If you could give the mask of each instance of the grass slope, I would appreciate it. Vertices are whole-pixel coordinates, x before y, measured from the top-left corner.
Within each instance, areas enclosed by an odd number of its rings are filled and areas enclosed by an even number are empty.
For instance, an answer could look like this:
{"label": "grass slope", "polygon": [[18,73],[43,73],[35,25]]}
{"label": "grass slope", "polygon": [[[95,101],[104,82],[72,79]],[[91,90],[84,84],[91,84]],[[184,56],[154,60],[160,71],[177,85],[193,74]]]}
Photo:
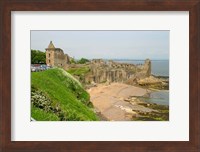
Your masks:
{"label": "grass slope", "polygon": [[33,119],[37,118],[37,120],[44,121],[59,121],[60,120],[58,116],[52,113],[47,112],[43,110],[32,105],[31,112],[32,118],[35,118]]}
{"label": "grass slope", "polygon": [[[31,74],[31,86],[45,93],[52,102],[53,103],[51,104],[56,106],[58,103],[67,120],[79,120],[81,121],[86,120],[90,121],[91,120],[97,120],[96,114],[89,108],[90,104],[89,100],[90,98],[89,94],[85,91],[80,83],[72,76],[68,73],[62,69],[55,68],[57,69],[52,69],[41,72],[35,72]],[[36,107],[32,105],[32,109],[31,113],[33,118],[37,120],[58,120],[57,116],[52,113],[45,112],[44,110],[42,111]]]}
{"label": "grass slope", "polygon": [[69,73],[73,75],[79,76],[84,75],[89,72],[89,67],[85,66],[77,68],[72,68],[66,71]]}

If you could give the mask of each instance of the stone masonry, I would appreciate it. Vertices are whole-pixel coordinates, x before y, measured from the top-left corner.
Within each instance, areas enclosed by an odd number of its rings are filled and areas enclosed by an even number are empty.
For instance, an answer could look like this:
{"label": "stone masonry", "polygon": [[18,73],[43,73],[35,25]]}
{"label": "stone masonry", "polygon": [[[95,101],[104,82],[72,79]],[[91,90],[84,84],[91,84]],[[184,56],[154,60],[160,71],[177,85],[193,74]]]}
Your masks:
{"label": "stone masonry", "polygon": [[144,61],[146,62],[142,65],[136,65],[132,64],[122,63],[115,62],[111,60],[109,61],[105,61],[101,59],[95,59],[93,60],[92,60],[89,67],[90,67],[90,71],[85,77],[85,83],[89,83],[93,82],[97,83],[110,82],[123,82],[127,83],[132,84],[134,83],[136,79],[141,78],[145,78],[150,76],[151,74],[151,61],[148,59]]}
{"label": "stone masonry", "polygon": [[56,67],[54,66],[59,67],[66,68],[69,63],[70,65],[70,57],[66,54],[64,54],[63,50],[59,48],[55,48],[55,47],[52,42],[51,40],[50,43],[48,47],[47,49],[46,47],[46,64],[49,66]]}

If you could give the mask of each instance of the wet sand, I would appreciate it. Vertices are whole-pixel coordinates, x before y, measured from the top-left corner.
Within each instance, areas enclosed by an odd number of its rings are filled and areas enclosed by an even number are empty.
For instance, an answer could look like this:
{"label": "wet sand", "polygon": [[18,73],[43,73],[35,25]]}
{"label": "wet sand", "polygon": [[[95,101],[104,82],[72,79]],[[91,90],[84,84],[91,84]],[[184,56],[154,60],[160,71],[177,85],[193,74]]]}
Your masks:
{"label": "wet sand", "polygon": [[132,109],[138,109],[149,110],[148,108],[144,109],[145,108],[137,104],[135,105],[125,101],[125,99],[131,96],[142,96],[149,92],[147,89],[145,89],[129,85],[121,83],[112,83],[109,85],[103,84],[99,84],[95,87],[93,87],[87,90],[89,92],[91,101],[93,104],[96,110],[98,111],[106,118],[110,121],[124,121],[131,120],[133,116],[138,114]]}

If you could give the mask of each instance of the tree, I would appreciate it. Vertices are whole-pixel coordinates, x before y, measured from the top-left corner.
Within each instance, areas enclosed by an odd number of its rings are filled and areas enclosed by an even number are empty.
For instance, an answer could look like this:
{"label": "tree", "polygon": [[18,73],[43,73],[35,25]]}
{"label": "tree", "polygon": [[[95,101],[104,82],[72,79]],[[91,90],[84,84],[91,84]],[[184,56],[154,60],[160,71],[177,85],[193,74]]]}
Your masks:
{"label": "tree", "polygon": [[84,58],[82,58],[77,62],[80,64],[84,64],[88,62],[89,62],[89,60]]}
{"label": "tree", "polygon": [[46,64],[46,53],[39,50],[31,50],[31,64]]}

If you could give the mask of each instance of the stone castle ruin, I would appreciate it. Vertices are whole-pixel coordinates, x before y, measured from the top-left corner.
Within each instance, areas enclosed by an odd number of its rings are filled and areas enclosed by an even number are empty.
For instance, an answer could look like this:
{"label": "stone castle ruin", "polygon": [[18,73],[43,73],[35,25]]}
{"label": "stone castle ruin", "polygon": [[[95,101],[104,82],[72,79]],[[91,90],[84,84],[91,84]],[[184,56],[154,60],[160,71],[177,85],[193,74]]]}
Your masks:
{"label": "stone castle ruin", "polygon": [[151,61],[148,59],[144,61],[146,62],[142,65],[136,65],[132,64],[122,63],[115,62],[111,60],[109,61],[105,61],[101,59],[95,59],[93,60],[92,60],[89,67],[90,67],[90,71],[85,77],[85,83],[89,83],[93,82],[97,83],[112,82],[125,82],[134,83],[134,80],[138,78],[142,78],[149,77],[151,74]]}
{"label": "stone castle ruin", "polygon": [[[93,83],[116,82],[121,82],[131,84],[135,84],[136,81],[137,83],[139,79],[142,79],[147,78],[151,76],[151,61],[148,59],[146,59],[144,64],[140,65],[130,64],[126,63],[122,63],[116,62],[112,60],[106,61],[102,59],[94,59],[92,60],[88,63],[84,65],[78,64],[70,64],[70,61],[71,57],[63,52],[63,50],[59,48],[56,48],[53,44],[51,40],[47,49],[46,47],[46,64],[49,66],[56,67],[60,67],[66,70],[70,68],[79,68],[83,66],[87,66],[89,68],[89,72],[84,75],[84,77],[81,77],[83,83],[89,84],[95,82]],[[76,77],[76,78],[80,80],[80,77]]]}
{"label": "stone castle ruin", "polygon": [[49,66],[55,67],[53,66],[60,67],[65,69],[69,66],[67,65],[70,64],[70,57],[66,54],[64,54],[63,50],[59,48],[55,48],[55,47],[52,42],[51,40],[50,43],[48,47],[47,49],[46,47],[46,64]]}

